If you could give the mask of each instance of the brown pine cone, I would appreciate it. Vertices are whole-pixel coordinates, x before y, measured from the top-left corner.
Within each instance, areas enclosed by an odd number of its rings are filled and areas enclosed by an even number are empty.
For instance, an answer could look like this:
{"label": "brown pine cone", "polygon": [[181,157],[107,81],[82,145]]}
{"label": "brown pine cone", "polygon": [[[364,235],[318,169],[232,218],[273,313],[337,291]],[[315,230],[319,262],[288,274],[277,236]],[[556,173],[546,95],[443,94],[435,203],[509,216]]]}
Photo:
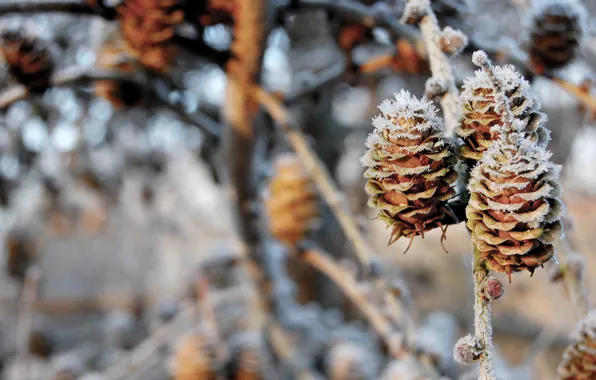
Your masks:
{"label": "brown pine cone", "polygon": [[[132,106],[137,104],[141,101],[143,94],[143,90],[140,84],[130,81],[102,80],[96,82],[94,87],[96,95],[107,99],[115,108],[119,109]],[[124,72],[134,72],[136,67],[137,61],[127,52],[122,44],[118,42],[104,45],[98,54],[97,65],[100,68],[110,70],[118,70]]]}
{"label": "brown pine cone", "polygon": [[564,67],[576,57],[585,27],[585,17],[587,11],[579,0],[570,0],[562,2],[557,0],[538,0],[534,9],[530,34],[530,53],[532,65],[536,71],[540,74],[550,70]]}
{"label": "brown pine cone", "polygon": [[143,65],[152,70],[163,72],[167,71],[175,55],[175,46],[170,42],[174,35],[174,27],[183,21],[184,13],[179,7],[179,0],[126,0],[124,4],[117,9],[120,15],[122,33],[132,53]]}
{"label": "brown pine cone", "polygon": [[172,364],[173,380],[219,380],[226,364],[221,361],[218,349],[208,335],[202,332],[193,332],[183,337],[177,348]]}
{"label": "brown pine cone", "polygon": [[318,204],[314,186],[306,170],[296,155],[290,153],[278,156],[274,163],[274,174],[268,184],[265,200],[265,209],[271,234],[277,239],[289,245],[293,246],[302,240],[318,215]]}
{"label": "brown pine cone", "polygon": [[364,166],[368,167],[364,175],[368,180],[365,188],[370,197],[369,206],[379,210],[378,217],[392,229],[389,245],[402,236],[412,239],[418,235],[424,236],[424,232],[442,226],[444,218],[450,213],[446,202],[456,194],[451,185],[459,177],[453,167],[456,161],[442,136],[441,128],[442,120],[438,117],[436,108],[426,99],[419,100],[403,90],[394,100],[387,100],[378,107],[383,114],[373,119],[374,131],[367,140],[368,152],[361,159]]}
{"label": "brown pine cone", "polygon": [[51,76],[54,70],[54,64],[49,49],[44,45],[40,39],[32,36],[26,35],[19,31],[7,31],[2,34],[0,38],[0,51],[8,65],[10,73],[14,76],[17,81],[33,91],[38,92],[42,92],[48,88]]}
{"label": "brown pine cone", "polygon": [[[463,91],[460,97],[462,112],[458,134],[463,140],[464,144],[461,148],[461,155],[466,158],[471,166],[481,159],[484,153],[500,135],[500,127],[504,122],[504,118],[496,108],[495,99],[495,91],[485,71],[477,70],[474,77],[469,78],[464,82]],[[532,140],[536,141],[542,146],[546,146],[549,139],[549,132],[544,126],[546,115],[538,111],[540,106],[528,82],[510,65],[500,67],[496,66],[493,68],[495,77],[500,80],[502,88],[508,100],[509,107],[516,120],[523,124],[524,130]]]}
{"label": "brown pine cone", "polygon": [[562,361],[558,368],[559,380],[590,380],[596,378],[596,310],[591,310],[586,317],[579,322],[572,336],[574,342],[564,351]]}
{"label": "brown pine cone", "polygon": [[550,162],[550,153],[545,150],[519,132],[510,132],[496,143],[492,145],[471,172],[468,186],[470,198],[466,211],[467,221],[466,225],[471,232],[471,238],[479,255],[485,262],[488,269],[507,273],[510,278],[512,272],[526,270],[533,274],[535,268],[547,262],[553,255],[554,249],[551,243],[559,234],[562,228],[559,218],[561,213],[560,188],[555,181],[559,174],[560,167]]}

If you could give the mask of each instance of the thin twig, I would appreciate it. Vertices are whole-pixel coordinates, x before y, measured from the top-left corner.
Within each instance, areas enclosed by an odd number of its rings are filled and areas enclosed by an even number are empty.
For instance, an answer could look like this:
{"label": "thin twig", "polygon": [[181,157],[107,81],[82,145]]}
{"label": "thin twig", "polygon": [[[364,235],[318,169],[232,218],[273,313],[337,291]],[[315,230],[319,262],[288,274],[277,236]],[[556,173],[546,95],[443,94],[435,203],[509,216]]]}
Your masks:
{"label": "thin twig", "polygon": [[366,297],[359,289],[358,285],[352,274],[340,266],[326,253],[319,249],[313,248],[299,254],[299,258],[308,263],[323,273],[334,282],[362,313],[387,346],[392,355],[397,358],[403,358],[407,353],[401,345],[396,342],[395,333],[389,321]]}
{"label": "thin twig", "polygon": [[27,1],[19,0],[4,0],[0,5],[0,15],[11,13],[29,13],[52,12],[63,12],[79,14],[94,14],[93,10],[82,0],[31,0]]}
{"label": "thin twig", "polygon": [[172,320],[159,328],[132,351],[119,360],[116,364],[105,371],[106,378],[112,380],[128,379],[129,374],[139,369],[157,352],[166,347],[184,333],[194,322],[194,307],[187,306]]}
{"label": "thin twig", "polygon": [[571,302],[574,306],[576,317],[579,320],[583,318],[588,312],[589,306],[582,280],[578,273],[573,273],[568,267],[569,259],[573,250],[568,236],[565,235],[555,242],[558,259],[562,262],[558,265],[563,265],[562,274],[563,280],[567,294]]}
{"label": "thin twig", "polygon": [[[437,18],[428,0],[416,2],[425,5],[424,15],[419,19],[419,27],[426,47],[431,70],[433,78],[441,81],[445,87],[446,92],[441,97],[440,102],[443,112],[447,134],[453,134],[458,125],[459,118],[458,91],[455,85],[455,79],[451,65],[447,56],[442,50],[439,44],[441,31],[438,22]],[[406,7],[406,13],[409,8]],[[404,17],[408,15],[404,14]]]}
{"label": "thin twig", "polygon": [[346,236],[353,246],[357,257],[367,272],[369,268],[373,251],[362,236],[354,217],[347,208],[347,203],[340,194],[336,185],[316,154],[309,145],[304,134],[292,126],[288,111],[278,98],[259,87],[254,87],[252,91],[253,95],[269,113],[286,135],[291,145],[311,175],[321,194],[334,214]]}
{"label": "thin twig", "polygon": [[16,332],[17,354],[23,366],[18,368],[22,369],[24,373],[20,373],[17,377],[25,379],[30,377],[28,361],[29,352],[28,349],[28,344],[33,322],[34,305],[38,296],[38,290],[39,280],[41,276],[41,271],[39,267],[34,266],[28,268],[26,272],[24,284],[22,292],[21,305]]}
{"label": "thin twig", "polygon": [[415,29],[405,25],[401,24],[388,8],[384,9],[368,6],[360,2],[353,0],[297,0],[295,6],[299,8],[314,8],[325,9],[336,15],[343,20],[350,22],[358,23],[371,28],[378,27],[386,29],[394,38],[399,37],[403,37],[413,41],[419,39],[419,35]]}
{"label": "thin twig", "polygon": [[480,365],[480,375],[479,380],[494,380],[495,378],[492,361],[492,328],[491,319],[492,309],[490,300],[483,294],[482,287],[483,283],[488,277],[488,271],[478,253],[475,250],[474,255],[473,271],[474,289],[474,319],[475,337],[480,343],[483,351],[479,359]]}
{"label": "thin twig", "polygon": [[236,204],[237,227],[243,241],[252,249],[257,244],[259,236],[254,218],[254,213],[251,206],[256,198],[254,160],[257,138],[255,130],[255,123],[258,112],[258,103],[250,95],[252,87],[258,82],[266,40],[266,5],[264,0],[236,0],[233,14],[234,22],[233,41],[231,47],[233,58],[227,63],[226,70],[228,76],[227,80],[226,99],[223,109],[223,118],[227,124],[226,133],[222,137],[222,144],[226,161],[226,179],[229,185],[232,199]]}
{"label": "thin twig", "polygon": [[315,380],[319,379],[301,359],[291,339],[281,325],[271,320],[268,324],[268,336],[273,350],[280,359],[290,368],[291,368],[298,380]]}

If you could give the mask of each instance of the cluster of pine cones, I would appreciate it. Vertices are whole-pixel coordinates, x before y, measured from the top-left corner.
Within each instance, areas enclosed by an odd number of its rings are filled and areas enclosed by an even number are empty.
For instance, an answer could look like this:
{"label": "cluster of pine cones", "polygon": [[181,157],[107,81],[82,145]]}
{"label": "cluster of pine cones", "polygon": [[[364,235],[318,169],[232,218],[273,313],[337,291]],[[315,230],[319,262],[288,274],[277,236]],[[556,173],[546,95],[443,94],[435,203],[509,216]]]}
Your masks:
{"label": "cluster of pine cones", "polygon": [[[550,153],[544,149],[550,136],[544,126],[547,117],[539,111],[539,105],[527,82],[511,66],[491,67],[478,71],[466,81],[460,98],[461,110],[460,127],[457,132],[461,139],[459,154],[471,168],[467,185],[470,196],[466,208],[467,225],[478,256],[488,269],[508,273],[526,270],[531,273],[551,258],[554,252],[552,243],[561,230],[560,216],[562,204],[559,199],[560,189],[556,182],[560,169],[550,161]],[[417,99],[403,91],[393,100],[386,101],[379,106],[382,114],[373,120],[375,130],[367,140],[368,151],[361,161],[367,168],[364,176],[368,179],[366,190],[370,196],[369,205],[379,210],[378,217],[392,229],[390,243],[403,236],[411,239],[435,228],[446,226],[451,215],[449,201],[455,194],[454,184],[458,178],[455,169],[455,146],[442,135],[442,120],[436,116],[436,110],[431,102]]]}

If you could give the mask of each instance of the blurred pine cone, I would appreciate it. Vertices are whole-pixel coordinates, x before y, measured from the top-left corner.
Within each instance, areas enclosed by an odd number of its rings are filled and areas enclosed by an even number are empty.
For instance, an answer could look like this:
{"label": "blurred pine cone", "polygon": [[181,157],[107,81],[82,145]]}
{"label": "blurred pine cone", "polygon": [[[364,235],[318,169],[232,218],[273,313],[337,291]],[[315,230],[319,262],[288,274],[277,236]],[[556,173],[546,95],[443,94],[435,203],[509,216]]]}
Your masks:
{"label": "blurred pine cone", "polygon": [[[115,108],[119,109],[132,106],[138,104],[142,98],[143,94],[143,88],[137,83],[130,81],[101,80],[95,82],[95,92],[97,96],[107,99]],[[127,53],[124,46],[117,42],[104,45],[98,54],[97,66],[103,69],[120,71],[128,73],[134,73],[137,61]]]}
{"label": "blurred pine cone", "polygon": [[216,380],[221,379],[225,364],[220,359],[218,349],[209,337],[209,335],[201,332],[194,332],[183,337],[177,348],[173,361],[173,380]]}
{"label": "blurred pine cone", "polygon": [[332,346],[326,358],[327,378],[330,380],[370,380],[376,378],[376,366],[369,353],[366,349],[353,342],[343,341]]}
{"label": "blurred pine cone", "polygon": [[549,70],[562,68],[573,60],[576,56],[581,39],[585,29],[585,16],[588,12],[578,0],[559,1],[555,0],[538,0],[535,5],[530,33],[530,53],[532,64],[537,72],[541,74]]}
{"label": "blurred pine cone", "polygon": [[271,234],[277,239],[290,245],[294,245],[304,238],[305,234],[312,225],[318,214],[318,203],[316,199],[315,189],[306,170],[297,156],[288,153],[278,156],[274,163],[274,173],[268,184],[267,193],[265,199],[265,208]]}
{"label": "blurred pine cone", "polygon": [[451,184],[459,177],[453,167],[456,161],[441,134],[442,120],[438,117],[436,108],[426,99],[419,100],[403,90],[394,100],[387,100],[378,107],[383,114],[373,119],[374,131],[367,140],[368,151],[361,159],[364,166],[368,167],[364,175],[368,180],[365,188],[370,197],[369,206],[379,210],[378,217],[392,228],[390,244],[402,236],[412,239],[417,235],[424,237],[424,232],[442,226],[442,221],[449,212],[447,201],[456,194]]}
{"label": "blurred pine cone", "polygon": [[562,361],[558,368],[559,379],[564,380],[588,380],[596,378],[596,310],[592,310],[578,324],[572,336],[574,342],[567,347],[563,354]]}
{"label": "blurred pine cone", "polygon": [[17,81],[31,90],[37,92],[43,92],[49,85],[50,79],[54,69],[54,64],[49,49],[43,44],[41,40],[33,36],[27,35],[20,31],[6,31],[0,37],[0,51],[8,65],[10,73],[14,76]]}
{"label": "blurred pine cone", "polygon": [[184,15],[178,0],[126,0],[124,4],[117,9],[120,15],[122,33],[133,55],[144,65],[148,68],[160,72],[166,72],[175,54],[175,46],[170,42],[174,35],[174,27],[183,21]]}
{"label": "blurred pine cone", "polygon": [[[503,115],[496,108],[494,88],[486,72],[482,70],[477,70],[474,77],[466,79],[463,86],[463,91],[460,97],[462,109],[462,114],[460,122],[460,127],[457,132],[464,142],[460,154],[469,161],[471,166],[480,159],[493,142],[499,138],[501,128],[495,128],[504,124]],[[493,68],[495,77],[499,80],[508,102],[510,110],[518,122],[522,123],[523,129],[531,139],[538,142],[540,146],[546,146],[549,139],[549,132],[544,126],[546,115],[538,111],[540,106],[529,84],[515,69],[511,64],[501,67],[496,66]]]}
{"label": "blurred pine cone", "polygon": [[233,336],[231,340],[232,350],[233,374],[231,378],[235,380],[262,380],[272,378],[272,359],[262,335],[257,332],[246,331]]}
{"label": "blurred pine cone", "polygon": [[468,187],[470,194],[470,200],[466,209],[467,225],[471,232],[471,238],[480,256],[485,262],[488,269],[507,273],[510,278],[512,272],[526,270],[533,274],[536,267],[542,265],[552,257],[554,249],[551,243],[559,234],[562,228],[559,220],[562,204],[559,200],[560,188],[555,182],[561,168],[550,161],[550,154],[518,131],[510,132],[496,143],[492,145],[471,172]]}

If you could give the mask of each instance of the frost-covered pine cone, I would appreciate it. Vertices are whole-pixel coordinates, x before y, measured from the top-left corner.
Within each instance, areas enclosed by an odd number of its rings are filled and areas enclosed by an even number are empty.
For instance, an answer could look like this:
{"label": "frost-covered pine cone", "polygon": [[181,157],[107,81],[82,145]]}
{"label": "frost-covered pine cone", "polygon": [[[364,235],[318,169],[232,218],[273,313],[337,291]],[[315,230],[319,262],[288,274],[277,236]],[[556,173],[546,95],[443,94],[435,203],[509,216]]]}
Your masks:
{"label": "frost-covered pine cone", "polygon": [[[461,102],[462,112],[458,134],[463,140],[464,144],[461,148],[461,155],[473,164],[480,159],[493,142],[498,139],[501,131],[498,127],[503,125],[504,117],[497,108],[495,101],[495,90],[486,72],[481,69],[476,71],[474,76],[465,80],[460,98]],[[542,146],[546,146],[549,139],[549,132],[544,126],[546,115],[538,111],[540,106],[529,84],[515,69],[511,64],[501,67],[493,67],[495,77],[501,82],[502,89],[508,100],[509,107],[515,119],[523,124],[523,129],[532,140],[536,141]]]}
{"label": "frost-covered pine cone", "polygon": [[290,245],[294,245],[302,239],[312,225],[318,214],[318,204],[314,186],[302,163],[296,155],[287,153],[277,157],[273,165],[274,173],[268,185],[264,204],[271,234],[277,239]]}
{"label": "frost-covered pine cone", "polygon": [[54,70],[54,63],[48,47],[39,39],[33,36],[27,35],[20,31],[6,31],[0,37],[0,53],[4,58],[8,66],[10,72],[18,82],[33,91],[43,91],[48,87],[51,76]]}
{"label": "frost-covered pine cone", "polygon": [[436,108],[426,99],[418,100],[403,89],[394,99],[384,101],[379,107],[382,114],[373,119],[374,131],[369,136],[366,143],[369,150],[361,159],[362,164],[368,168],[364,174],[368,181],[365,188],[370,197],[369,206],[379,210],[378,217],[392,229],[390,243],[403,236],[413,239],[417,235],[424,236],[424,232],[442,226],[442,222],[448,213],[447,202],[456,193],[451,184],[459,177],[453,167],[456,160],[450,151],[441,131],[442,119],[438,117]]}
{"label": "frost-covered pine cone", "polygon": [[175,54],[175,46],[169,42],[174,37],[174,28],[184,20],[184,14],[179,5],[179,0],[126,0],[122,6],[118,8],[122,33],[132,54],[144,65],[148,68],[160,72],[166,72]]}
{"label": "frost-covered pine cone", "polygon": [[530,42],[530,53],[533,66],[540,73],[553,69],[559,69],[571,62],[576,56],[585,28],[585,17],[587,11],[579,0],[536,0],[533,13]]}
{"label": "frost-covered pine cone", "polygon": [[588,380],[596,378],[596,310],[591,310],[586,317],[579,322],[572,336],[574,342],[568,346],[563,354],[562,361],[558,368],[559,379],[564,380]]}
{"label": "frost-covered pine cone", "polygon": [[[94,87],[96,95],[109,101],[114,107],[118,109],[135,105],[141,100],[143,94],[143,90],[139,84],[128,81],[103,80],[96,81]],[[116,70],[130,73],[134,72],[137,67],[137,63],[136,59],[129,55],[123,45],[123,41],[115,41],[102,47],[98,54],[97,67],[108,70]]]}
{"label": "frost-covered pine cone", "polygon": [[510,276],[512,272],[527,270],[531,273],[553,256],[554,249],[551,243],[559,234],[561,230],[560,216],[562,205],[559,199],[560,189],[556,181],[561,168],[550,161],[551,154],[519,132],[520,127],[510,132],[492,145],[471,172],[468,187],[470,194],[469,204],[466,209],[467,223],[475,248],[485,262],[488,269],[506,273]]}
{"label": "frost-covered pine cone", "polygon": [[225,363],[220,360],[217,348],[205,333],[193,331],[182,338],[177,348],[173,358],[171,371],[173,380],[217,379],[219,374],[223,372]]}

